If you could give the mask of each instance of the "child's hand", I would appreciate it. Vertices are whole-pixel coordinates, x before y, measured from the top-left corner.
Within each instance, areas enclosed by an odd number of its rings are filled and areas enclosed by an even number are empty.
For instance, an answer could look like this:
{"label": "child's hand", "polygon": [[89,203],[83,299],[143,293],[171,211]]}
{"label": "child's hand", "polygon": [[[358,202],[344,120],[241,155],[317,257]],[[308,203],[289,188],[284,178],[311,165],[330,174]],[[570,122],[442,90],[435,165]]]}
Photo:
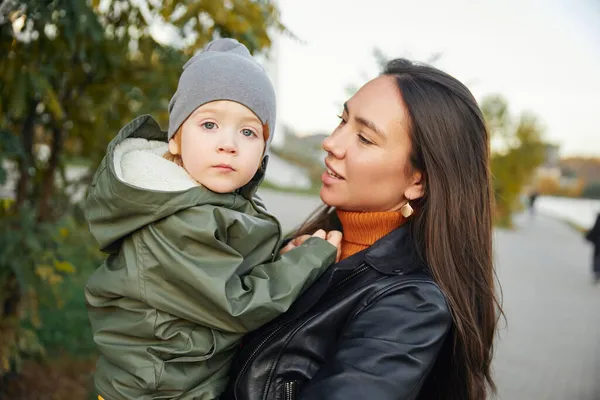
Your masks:
{"label": "child's hand", "polygon": [[307,240],[312,237],[317,237],[327,241],[336,247],[337,251],[336,263],[339,259],[341,254],[341,245],[342,233],[339,231],[331,231],[327,234],[323,229],[319,229],[312,235],[305,234],[297,237],[291,240],[285,247],[280,250],[280,255],[284,254],[292,249],[301,245]]}

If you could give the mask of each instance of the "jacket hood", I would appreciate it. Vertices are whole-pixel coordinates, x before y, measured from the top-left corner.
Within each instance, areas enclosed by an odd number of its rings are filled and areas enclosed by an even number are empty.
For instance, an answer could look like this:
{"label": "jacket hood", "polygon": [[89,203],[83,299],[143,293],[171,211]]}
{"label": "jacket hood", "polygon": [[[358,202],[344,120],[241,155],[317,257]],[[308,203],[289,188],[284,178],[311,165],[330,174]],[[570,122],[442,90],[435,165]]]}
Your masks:
{"label": "jacket hood", "polygon": [[85,205],[85,213],[91,233],[99,243],[102,250],[108,252],[127,235],[145,226],[189,207],[209,204],[234,209],[239,208],[243,202],[252,201],[258,187],[264,177],[267,160],[267,155],[263,160],[262,166],[252,180],[246,185],[233,193],[215,193],[199,184],[181,167],[162,157],[168,151],[167,134],[150,115],[144,115],[135,119],[123,127],[108,146],[106,154],[94,176]]}

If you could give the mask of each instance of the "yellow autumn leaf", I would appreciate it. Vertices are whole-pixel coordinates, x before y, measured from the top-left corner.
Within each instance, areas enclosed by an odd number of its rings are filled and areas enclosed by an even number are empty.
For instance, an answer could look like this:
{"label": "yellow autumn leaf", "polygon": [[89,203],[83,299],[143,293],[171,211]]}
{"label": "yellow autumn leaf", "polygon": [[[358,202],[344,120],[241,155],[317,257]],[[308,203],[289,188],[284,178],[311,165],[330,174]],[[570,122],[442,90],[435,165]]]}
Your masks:
{"label": "yellow autumn leaf", "polygon": [[9,371],[10,365],[9,358],[7,355],[3,355],[1,359],[0,360],[1,364],[0,366],[2,371]]}
{"label": "yellow autumn leaf", "polygon": [[1,203],[0,209],[5,210],[3,211],[8,211],[11,207],[14,202],[14,200],[13,199],[5,198],[6,199],[2,199],[0,205]]}
{"label": "yellow autumn leaf", "polygon": [[60,236],[64,238],[66,238],[69,234],[69,230],[66,228],[61,228],[59,231]]}
{"label": "yellow autumn leaf", "polygon": [[67,274],[71,274],[75,272],[75,268],[72,264],[67,261],[54,261],[54,265],[56,270]]}
{"label": "yellow autumn leaf", "polygon": [[48,280],[50,276],[54,274],[54,268],[48,265],[42,264],[43,265],[39,265],[35,268],[35,272],[42,280],[46,281]]}
{"label": "yellow autumn leaf", "polygon": [[57,285],[63,282],[63,278],[59,275],[53,274],[48,279],[49,284],[53,286]]}

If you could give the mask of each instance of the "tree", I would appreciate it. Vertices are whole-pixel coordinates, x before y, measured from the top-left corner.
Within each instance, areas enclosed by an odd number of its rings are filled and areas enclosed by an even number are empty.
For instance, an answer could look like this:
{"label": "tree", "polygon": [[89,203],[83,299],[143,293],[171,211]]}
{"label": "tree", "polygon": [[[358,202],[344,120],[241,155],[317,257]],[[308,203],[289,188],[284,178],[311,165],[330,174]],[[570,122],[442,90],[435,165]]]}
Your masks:
{"label": "tree", "polygon": [[[162,123],[166,123],[168,102],[175,90],[182,65],[195,52],[216,36],[236,38],[255,53],[269,49],[273,33],[286,30],[279,20],[278,10],[272,1],[238,0],[223,1],[197,0],[140,1],[134,0],[6,0],[0,4],[0,109],[0,185],[7,179],[3,161],[12,162],[16,167],[17,182],[10,201],[3,200],[0,209],[0,320],[0,374],[9,368],[7,354],[14,354],[24,331],[18,329],[21,312],[26,304],[30,306],[29,319],[34,319],[38,288],[59,283],[59,277],[74,269],[62,259],[48,259],[60,245],[60,230],[64,228],[61,218],[71,212],[65,168],[66,161],[75,157],[86,160],[88,165],[96,165],[101,158],[108,142],[123,124],[137,114],[153,113]],[[152,34],[158,23],[173,31],[171,43],[159,43]],[[40,157],[43,144],[49,149],[47,157]]]}
{"label": "tree", "polygon": [[[54,176],[65,156],[75,155],[98,159],[108,140],[125,121],[140,112],[158,113],[161,121],[165,121],[168,101],[175,89],[179,73],[184,60],[217,35],[236,38],[247,45],[253,53],[268,48],[270,44],[269,29],[285,29],[279,22],[277,9],[268,1],[235,0],[230,2],[214,1],[195,1],[141,2],[132,0],[84,1],[59,0],[42,2],[30,0],[10,3],[9,20],[0,27],[0,48],[6,56],[0,63],[0,122],[6,136],[18,137],[21,152],[17,158],[19,172],[15,208],[33,202],[40,220],[53,219]],[[152,23],[157,20],[167,21],[179,33],[178,48],[159,44],[151,35]],[[42,165],[34,158],[35,144],[49,144],[50,152],[48,162]]]}
{"label": "tree", "polygon": [[507,102],[500,95],[490,95],[483,99],[480,105],[490,132],[492,145],[491,168],[496,207],[496,222],[502,226],[512,226],[512,215],[518,205],[518,200],[523,188],[531,179],[537,167],[544,162],[545,154],[545,145],[542,139],[543,131],[534,115],[527,113],[523,113],[515,119],[510,115]]}

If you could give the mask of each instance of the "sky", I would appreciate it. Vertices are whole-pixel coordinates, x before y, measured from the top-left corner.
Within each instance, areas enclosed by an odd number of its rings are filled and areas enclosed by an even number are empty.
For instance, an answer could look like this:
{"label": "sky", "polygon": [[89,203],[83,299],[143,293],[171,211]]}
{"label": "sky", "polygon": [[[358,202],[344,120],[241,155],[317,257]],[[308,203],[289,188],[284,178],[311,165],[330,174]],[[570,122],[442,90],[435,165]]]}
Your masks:
{"label": "sky", "polygon": [[512,113],[516,116],[525,111],[536,114],[545,130],[545,139],[560,145],[560,155],[600,156],[600,4],[600,0],[420,0],[370,0],[366,2],[342,0],[279,0],[282,21],[301,41],[279,36],[271,55],[278,97],[278,124],[283,124],[302,134],[331,132],[337,126],[341,105],[347,98],[347,85],[361,85],[378,74],[378,67],[372,54],[375,46],[391,57],[404,57],[423,62],[434,54],[442,53],[435,65],[465,83],[479,101],[487,94],[500,94],[507,99]]}

